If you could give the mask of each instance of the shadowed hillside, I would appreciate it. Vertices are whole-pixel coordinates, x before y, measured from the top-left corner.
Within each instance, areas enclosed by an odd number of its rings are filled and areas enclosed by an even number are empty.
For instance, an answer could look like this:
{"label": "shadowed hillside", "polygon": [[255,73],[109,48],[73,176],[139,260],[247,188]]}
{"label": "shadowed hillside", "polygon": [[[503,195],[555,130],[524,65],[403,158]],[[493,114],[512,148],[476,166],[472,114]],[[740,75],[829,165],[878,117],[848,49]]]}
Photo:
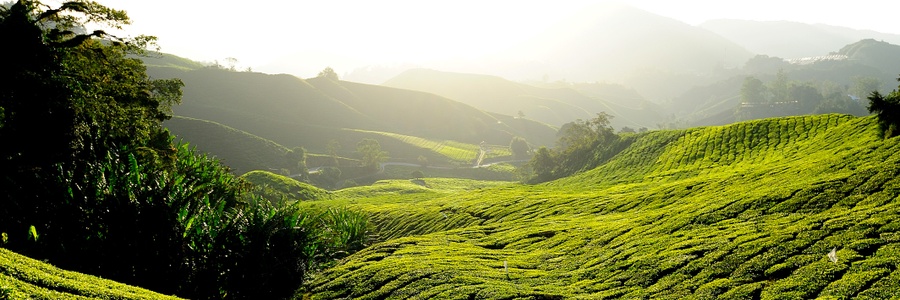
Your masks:
{"label": "shadowed hillside", "polygon": [[88,275],[60,269],[45,263],[0,248],[0,299],[181,299],[171,296],[167,296],[143,289]]}
{"label": "shadowed hillside", "polygon": [[288,162],[283,158],[288,149],[269,140],[263,139],[246,132],[225,126],[214,122],[177,116],[163,123],[179,139],[202,151],[213,154],[224,164],[229,166],[237,175],[254,170],[278,170],[289,167]]}
{"label": "shadowed hillside", "polygon": [[444,139],[476,144],[482,141],[492,144],[507,144],[515,136],[522,136],[534,145],[548,145],[554,142],[556,130],[548,125],[528,120],[519,120],[509,116],[485,112],[449,99],[426,93],[319,78],[304,80],[291,76],[229,71],[209,68],[190,71],[175,71],[171,68],[151,68],[150,73],[160,77],[179,77],[185,82],[183,103],[174,109],[175,115],[211,121],[245,131],[288,147],[302,146],[321,153],[329,140],[336,139],[346,146],[353,145],[363,138],[356,131],[382,131],[433,139]]}
{"label": "shadowed hillside", "polygon": [[771,119],[676,131],[656,131],[640,135],[631,146],[604,165],[582,174],[537,186],[508,186],[449,196],[409,198],[370,196],[369,200],[355,200],[358,207],[371,212],[387,240],[358,253],[316,278],[308,287],[312,298],[439,298],[530,299],[677,298],[703,299],[850,298],[889,299],[898,288],[897,258],[900,248],[897,198],[900,194],[898,140],[881,140],[873,117],[857,118],[845,114]]}

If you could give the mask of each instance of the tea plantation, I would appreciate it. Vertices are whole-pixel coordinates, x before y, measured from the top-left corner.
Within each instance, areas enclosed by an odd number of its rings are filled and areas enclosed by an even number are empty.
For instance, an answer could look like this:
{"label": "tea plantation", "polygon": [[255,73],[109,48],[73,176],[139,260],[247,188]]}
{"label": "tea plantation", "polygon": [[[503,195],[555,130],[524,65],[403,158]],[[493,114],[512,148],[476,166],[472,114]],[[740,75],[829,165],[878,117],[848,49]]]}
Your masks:
{"label": "tea plantation", "polygon": [[162,295],[143,289],[129,286],[116,282],[74,272],[62,270],[45,263],[22,256],[0,247],[0,299],[144,299],[181,299],[175,297]]}
{"label": "tea plantation", "polygon": [[823,115],[760,120],[724,126],[640,134],[631,146],[597,169],[540,185],[501,185],[446,193],[417,184],[385,183],[369,192],[335,193],[335,199],[314,202],[309,205],[348,205],[370,213],[383,241],[342,260],[337,266],[316,275],[296,296],[317,299],[347,298],[360,299],[593,299],[616,298],[684,299],[813,299],[886,299],[897,296],[900,286],[900,208],[897,198],[900,193],[900,144],[897,139],[882,139],[874,119],[839,115]]}

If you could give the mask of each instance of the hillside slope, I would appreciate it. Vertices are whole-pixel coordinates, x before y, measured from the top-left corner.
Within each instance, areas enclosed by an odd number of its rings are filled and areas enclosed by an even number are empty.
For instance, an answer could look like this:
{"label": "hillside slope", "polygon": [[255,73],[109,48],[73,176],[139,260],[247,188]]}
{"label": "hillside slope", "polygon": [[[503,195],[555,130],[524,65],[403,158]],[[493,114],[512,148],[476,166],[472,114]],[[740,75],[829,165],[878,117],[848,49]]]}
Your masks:
{"label": "hillside slope", "polygon": [[403,299],[447,298],[452,299],[600,299],[609,298],[710,299],[891,298],[900,287],[900,180],[900,144],[897,139],[880,140],[874,119],[835,115],[771,119],[676,131],[656,131],[639,136],[632,145],[600,168],[571,177],[538,186],[509,186],[431,198],[373,197],[369,200],[352,200],[360,208],[371,212],[387,240],[354,255],[314,279],[307,289],[312,298]]}
{"label": "hillside slope", "polygon": [[557,126],[579,119],[585,120],[595,117],[596,113],[603,112],[613,114],[612,125],[617,128],[628,126],[636,128],[643,127],[651,127],[660,117],[659,113],[652,110],[639,108],[648,106],[649,102],[639,99],[631,99],[626,105],[595,97],[590,97],[572,88],[543,88],[514,82],[495,76],[446,72],[424,69],[411,69],[387,81],[384,85],[398,88],[422,91],[437,94],[488,111],[509,115],[524,114],[525,118]]}
{"label": "hillside slope", "polygon": [[0,299],[181,299],[175,297],[158,294],[147,290],[92,276],[74,272],[62,270],[45,263],[0,248]]}
{"label": "hillside slope", "polygon": [[278,170],[291,167],[284,156],[289,149],[278,144],[243,131],[232,128],[215,122],[185,117],[176,116],[162,124],[176,135],[176,139],[190,144],[199,150],[216,156],[223,164],[227,165],[237,174],[242,174],[254,170]]}
{"label": "hillside slope", "polygon": [[[363,138],[378,137],[360,132],[365,131],[387,132],[435,140],[451,140],[476,145],[483,141],[489,144],[507,145],[514,136],[521,136],[534,145],[551,145],[555,140],[556,129],[546,124],[483,111],[456,101],[428,93],[319,78],[305,80],[287,75],[274,75],[246,72],[238,72],[208,68],[187,71],[171,68],[151,68],[147,71],[159,78],[177,77],[185,83],[182,103],[173,109],[175,115],[213,122],[252,134],[290,148],[302,146],[315,153],[325,153],[328,142],[336,139],[348,153],[339,153],[348,156],[352,155],[355,144]],[[415,159],[420,155],[429,155],[410,145],[380,140],[383,148],[394,156]]]}

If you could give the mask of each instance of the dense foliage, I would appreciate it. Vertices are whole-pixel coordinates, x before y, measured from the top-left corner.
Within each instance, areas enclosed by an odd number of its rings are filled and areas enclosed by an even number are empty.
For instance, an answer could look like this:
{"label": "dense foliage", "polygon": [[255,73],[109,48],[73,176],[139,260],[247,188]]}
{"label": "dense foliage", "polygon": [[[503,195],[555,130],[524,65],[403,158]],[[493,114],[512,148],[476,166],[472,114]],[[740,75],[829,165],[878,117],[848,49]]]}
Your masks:
{"label": "dense foliage", "polygon": [[629,145],[634,140],[634,136],[629,135],[623,137],[615,134],[609,123],[612,116],[602,111],[595,118],[588,120],[578,120],[563,125],[560,129],[558,134],[557,147],[553,149],[542,147],[537,149],[533,157],[520,171],[525,182],[543,182],[572,175],[579,171],[588,170],[609,159]]}
{"label": "dense foliage", "polygon": [[870,102],[868,108],[869,112],[875,114],[878,119],[879,128],[886,138],[893,137],[900,134],[900,92],[896,89],[887,95],[883,95],[876,90],[872,92],[868,99]]}
{"label": "dense foliage", "polygon": [[345,209],[302,211],[290,206],[275,207],[267,200],[250,194],[252,187],[232,174],[216,160],[197,153],[184,144],[177,145],[160,123],[170,117],[171,107],[180,100],[182,83],[177,79],[151,80],[140,61],[128,55],[140,55],[153,37],[117,38],[100,31],[81,33],[86,25],[101,23],[117,28],[129,22],[125,13],[88,1],[67,1],[53,10],[36,1],[21,0],[0,11],[0,37],[6,46],[0,47],[7,67],[0,68],[0,104],[3,114],[0,138],[5,142],[0,153],[0,224],[4,247],[29,256],[46,260],[58,266],[190,298],[285,298],[302,283],[309,271],[363,247],[369,237],[366,215]]}
{"label": "dense foliage", "polygon": [[0,299],[7,300],[48,299],[167,299],[173,300],[178,298],[160,294],[144,289],[84,274],[60,269],[46,263],[17,254],[5,249],[0,248]]}

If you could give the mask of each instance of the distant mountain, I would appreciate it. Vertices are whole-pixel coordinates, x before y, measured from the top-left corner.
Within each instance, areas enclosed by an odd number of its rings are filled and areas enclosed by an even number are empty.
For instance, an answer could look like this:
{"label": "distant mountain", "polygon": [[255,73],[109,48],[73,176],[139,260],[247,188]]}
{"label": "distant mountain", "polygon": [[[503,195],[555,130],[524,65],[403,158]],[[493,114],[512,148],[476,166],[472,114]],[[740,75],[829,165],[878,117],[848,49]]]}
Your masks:
{"label": "distant mountain", "polygon": [[842,55],[846,55],[849,60],[858,62],[865,65],[877,68],[892,76],[900,74],[900,45],[893,44],[882,41],[877,41],[873,39],[866,39],[855,43],[847,45],[840,49],[837,53]]}
{"label": "distant mountain", "polygon": [[722,19],[707,21],[699,26],[731,40],[754,53],[785,58],[799,58],[824,55],[845,45],[865,39],[871,39],[880,40],[895,44],[900,44],[900,35],[883,33],[867,30],[860,30],[820,24],[811,24],[783,21],[757,21]]}
{"label": "distant mountain", "polygon": [[[640,98],[618,98],[618,101],[608,101],[602,98],[588,96],[572,87],[545,88],[510,81],[496,76],[446,72],[424,69],[414,69],[405,72],[386,82],[386,86],[429,92],[462,102],[484,110],[513,115],[522,114],[526,118],[558,126],[579,119],[586,120],[595,117],[598,112],[606,112],[613,115],[612,125],[617,128],[628,126],[635,128],[650,127],[659,116],[650,108],[652,104]],[[593,94],[604,94],[604,90],[609,90],[610,95],[622,93],[611,86],[582,84],[578,85]]]}
{"label": "distant mountain", "polygon": [[502,55],[519,58],[524,61],[536,61],[548,66],[545,72],[553,78],[564,78],[569,81],[580,82],[602,81],[606,80],[617,81],[638,71],[650,69],[677,73],[708,74],[724,67],[740,66],[751,57],[751,53],[740,46],[707,30],[628,6],[608,3],[592,7],[539,35],[534,39]]}

